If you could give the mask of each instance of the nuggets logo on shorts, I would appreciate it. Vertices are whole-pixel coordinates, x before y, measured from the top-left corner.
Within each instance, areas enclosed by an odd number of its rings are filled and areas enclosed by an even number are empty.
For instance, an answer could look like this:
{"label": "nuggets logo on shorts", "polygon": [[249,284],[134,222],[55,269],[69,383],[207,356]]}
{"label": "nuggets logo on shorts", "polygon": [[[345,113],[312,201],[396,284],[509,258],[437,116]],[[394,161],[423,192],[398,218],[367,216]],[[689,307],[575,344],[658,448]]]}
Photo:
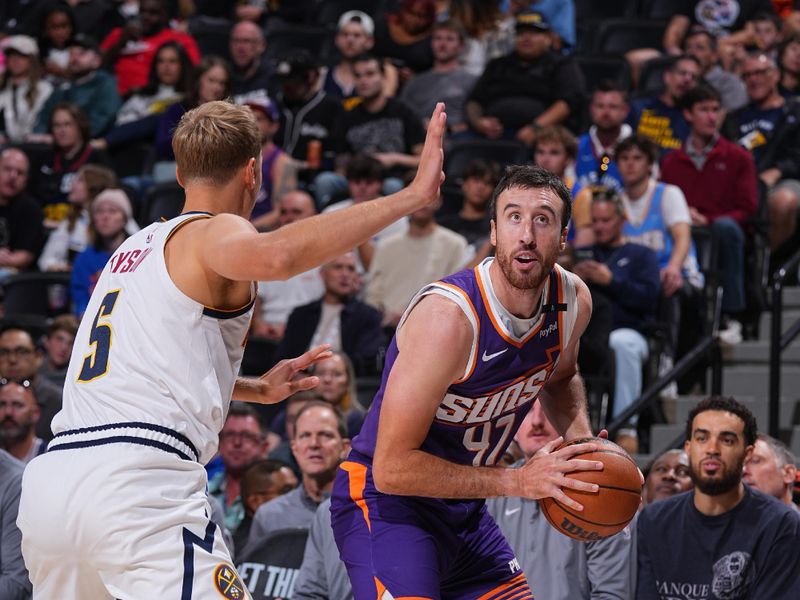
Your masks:
{"label": "nuggets logo on shorts", "polygon": [[244,588],[234,568],[227,563],[221,563],[216,568],[214,572],[214,581],[217,591],[225,598],[231,600],[241,600],[246,598]]}

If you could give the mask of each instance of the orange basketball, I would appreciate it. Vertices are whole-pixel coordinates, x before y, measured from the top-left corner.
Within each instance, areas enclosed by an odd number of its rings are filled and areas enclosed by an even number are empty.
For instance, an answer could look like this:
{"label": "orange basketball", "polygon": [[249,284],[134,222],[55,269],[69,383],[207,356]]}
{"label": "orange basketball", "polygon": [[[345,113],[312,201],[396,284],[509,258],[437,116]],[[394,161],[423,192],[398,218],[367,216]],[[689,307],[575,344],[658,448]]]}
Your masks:
{"label": "orange basketball", "polygon": [[565,495],[585,506],[583,512],[576,511],[553,498],[544,498],[539,501],[543,513],[551,525],[567,536],[586,542],[608,537],[622,530],[634,517],[639,507],[642,488],[638,467],[626,451],[611,441],[600,438],[575,439],[561,445],[557,449],[585,442],[594,442],[604,446],[601,450],[575,455],[570,459],[592,460],[604,463],[603,471],[578,471],[565,474],[568,477],[599,485],[599,491],[591,493],[564,488]]}

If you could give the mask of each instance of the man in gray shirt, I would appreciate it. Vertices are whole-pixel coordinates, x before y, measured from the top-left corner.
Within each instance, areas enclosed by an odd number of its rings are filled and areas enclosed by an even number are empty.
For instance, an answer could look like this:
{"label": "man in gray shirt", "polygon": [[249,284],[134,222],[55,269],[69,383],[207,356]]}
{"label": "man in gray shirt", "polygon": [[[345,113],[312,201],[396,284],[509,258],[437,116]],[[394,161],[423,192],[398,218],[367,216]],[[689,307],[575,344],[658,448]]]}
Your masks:
{"label": "man in gray shirt", "polygon": [[277,530],[299,528],[308,529],[321,502],[329,496],[338,465],[349,454],[350,446],[345,421],[340,412],[329,403],[319,400],[311,400],[300,411],[296,420],[294,437],[291,441],[291,449],[302,473],[301,484],[292,491],[260,506],[254,515],[249,539],[242,555],[247,555],[264,540]]}
{"label": "man in gray shirt", "polygon": [[32,588],[21,552],[21,545],[22,537],[16,523],[18,513],[22,476],[24,465],[4,450],[0,450],[0,597],[4,600],[26,600],[31,598]]}
{"label": "man in gray shirt", "polygon": [[[541,512],[537,501],[513,497],[487,499],[487,507],[514,550],[523,570],[536,597],[551,600],[633,600],[635,559],[632,555],[632,537],[629,527],[612,537],[589,543],[580,542],[560,533],[548,523]],[[516,434],[515,440],[523,451],[526,460],[548,443],[557,438],[558,434],[546,418],[539,402],[535,402]]]}
{"label": "man in gray shirt", "polygon": [[693,28],[684,39],[684,51],[698,60],[701,65],[703,79],[720,93],[722,106],[725,111],[731,112],[745,106],[749,101],[745,86],[741,78],[737,74],[723,69],[719,64],[719,56],[717,50],[717,38],[705,28]]}
{"label": "man in gray shirt", "polygon": [[464,46],[465,33],[462,27],[454,21],[443,21],[434,26],[431,44],[434,63],[431,70],[420,74],[408,81],[402,90],[400,98],[418,115],[425,125],[437,102],[446,102],[448,118],[448,127],[451,133],[466,131],[467,126],[463,112],[464,103],[468,94],[477,78],[460,67],[459,58]]}

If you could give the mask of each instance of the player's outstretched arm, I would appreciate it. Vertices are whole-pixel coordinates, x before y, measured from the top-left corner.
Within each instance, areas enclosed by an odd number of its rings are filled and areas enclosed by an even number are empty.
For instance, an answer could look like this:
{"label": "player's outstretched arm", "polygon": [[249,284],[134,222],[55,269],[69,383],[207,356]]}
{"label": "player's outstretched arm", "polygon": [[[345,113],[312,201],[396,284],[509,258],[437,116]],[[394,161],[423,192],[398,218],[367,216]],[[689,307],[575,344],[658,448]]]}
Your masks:
{"label": "player's outstretched arm", "polygon": [[225,278],[238,281],[285,279],[325,263],[367,241],[380,231],[402,217],[435,201],[444,178],[442,170],[443,160],[442,142],[445,131],[446,119],[443,103],[439,103],[435,109],[429,125],[416,176],[408,187],[392,195],[356,205],[347,209],[302,220],[269,233],[257,234],[254,229],[233,221],[244,221],[233,216],[220,215],[205,230],[204,257],[210,269]]}
{"label": "player's outstretched arm", "polygon": [[314,388],[319,384],[319,377],[311,376],[295,379],[296,375],[304,371],[313,364],[331,357],[330,344],[325,344],[313,348],[300,356],[293,359],[285,359],[279,362],[265,374],[258,378],[238,378],[235,384],[232,398],[236,400],[264,404],[273,404],[281,401],[297,392]]}
{"label": "player's outstretched arm", "polygon": [[571,456],[595,448],[594,444],[579,444],[551,454],[537,463],[535,477],[531,481],[523,480],[518,469],[467,466],[450,462],[420,450],[449,385],[463,375],[472,343],[472,330],[465,316],[452,301],[433,295],[423,299],[410,315],[398,334],[399,354],[394,364],[383,399],[373,466],[373,475],[376,487],[385,493],[444,498],[479,498],[516,495],[538,498],[552,495],[563,486],[591,491],[589,484],[563,477],[565,473],[580,469],[595,468],[595,461],[568,460]]}

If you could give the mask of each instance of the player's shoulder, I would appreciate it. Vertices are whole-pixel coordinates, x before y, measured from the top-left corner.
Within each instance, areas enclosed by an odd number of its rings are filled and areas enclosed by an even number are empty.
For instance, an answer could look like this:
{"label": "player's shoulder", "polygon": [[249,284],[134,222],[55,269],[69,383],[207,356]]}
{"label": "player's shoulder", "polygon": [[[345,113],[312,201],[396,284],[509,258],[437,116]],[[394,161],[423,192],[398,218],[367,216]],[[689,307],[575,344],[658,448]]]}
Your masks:
{"label": "player's shoulder", "polygon": [[640,528],[645,528],[649,526],[666,527],[674,526],[676,522],[675,517],[691,509],[693,502],[694,492],[690,490],[671,497],[649,504],[643,508],[639,515],[638,523]]}

